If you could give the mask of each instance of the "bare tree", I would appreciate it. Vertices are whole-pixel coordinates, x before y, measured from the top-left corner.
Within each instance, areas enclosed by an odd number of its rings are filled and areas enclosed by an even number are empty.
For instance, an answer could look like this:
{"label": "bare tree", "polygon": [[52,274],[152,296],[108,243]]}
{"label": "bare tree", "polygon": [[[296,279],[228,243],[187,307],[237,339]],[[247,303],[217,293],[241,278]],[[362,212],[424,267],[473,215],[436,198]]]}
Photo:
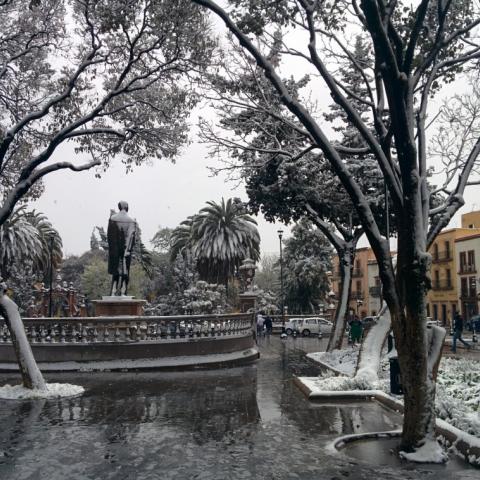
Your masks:
{"label": "bare tree", "polygon": [[[223,159],[222,166],[213,168],[214,173],[226,172],[231,180],[245,180],[249,206],[256,213],[261,210],[267,220],[296,221],[305,217],[314,222],[334,247],[339,259],[338,271],[333,272],[340,277],[338,301],[331,333],[326,351],[341,348],[344,338],[356,247],[363,230],[350,198],[325,159],[312,152],[316,147],[310,135],[279,99],[278,95],[263,73],[241,48],[230,42],[231,54],[224,54],[223,67],[208,75],[207,96],[217,115],[217,122],[200,119],[200,138],[210,146],[211,155]],[[334,124],[343,144],[342,158],[349,163],[352,173],[358,180],[382,228],[386,222],[384,190],[380,170],[364,144],[336,104],[323,116]],[[299,97],[309,84],[309,79],[306,75],[297,81],[292,78],[283,80],[292,96]],[[364,93],[356,71],[345,67],[343,74],[351,90],[358,96]],[[271,48],[266,55],[275,65],[281,62],[282,38],[277,33]],[[365,49],[359,38],[354,54],[358,61],[363,61]],[[307,99],[308,110],[317,112],[316,103]],[[358,111],[365,111],[366,107],[358,102]]]}
{"label": "bare tree", "polygon": [[[22,0],[11,0],[0,5],[0,225],[10,215],[15,205],[47,174],[64,169],[79,171],[97,167],[106,168],[116,155],[130,168],[153,158],[173,159],[182,145],[187,141],[187,118],[197,98],[188,80],[201,70],[212,53],[213,43],[208,36],[209,27],[202,12],[186,0],[172,1],[143,0],[138,2],[123,0],[42,0],[31,2],[28,10]],[[62,161],[55,153],[61,144],[74,142],[78,161]]]}
{"label": "bare tree", "polygon": [[[231,33],[262,69],[284,103],[312,138],[316,149],[322,152],[349,195],[377,259],[384,297],[390,310],[405,392],[404,399],[405,409],[401,447],[405,451],[414,451],[427,442],[434,442],[434,404],[435,390],[434,371],[441,349],[430,346],[426,326],[426,292],[430,287],[429,270],[431,259],[427,249],[435,237],[464,203],[463,195],[480,151],[480,137],[473,140],[470,150],[463,152],[461,164],[450,177],[450,188],[442,204],[431,211],[427,178],[432,159],[427,153],[427,129],[432,96],[439,90],[444,82],[453,81],[462,69],[478,64],[480,45],[477,37],[480,20],[480,6],[477,0],[421,0],[412,5],[408,1],[370,0],[332,2],[319,0],[286,0],[274,3],[262,0],[236,0],[229,3],[229,13],[211,0],[192,0],[197,4],[205,6],[221,18]],[[377,161],[390,195],[398,236],[397,271],[396,275],[390,255],[388,241],[382,234],[364,193],[341,155],[342,147],[329,139],[321,124],[299,99],[291,94],[279,74],[279,68],[266,57],[252,40],[254,34],[258,43],[272,43],[272,29],[278,28],[299,31],[296,42],[282,45],[284,52],[304,61],[321,83],[326,86],[335,103],[342,109]],[[367,92],[366,98],[356,98],[337,77],[330,51],[350,60],[361,73]],[[351,57],[346,26],[362,30],[367,35],[373,54],[373,66],[369,72]],[[367,103],[373,128],[369,128],[355,107],[353,99]],[[436,343],[444,337],[435,334]]]}

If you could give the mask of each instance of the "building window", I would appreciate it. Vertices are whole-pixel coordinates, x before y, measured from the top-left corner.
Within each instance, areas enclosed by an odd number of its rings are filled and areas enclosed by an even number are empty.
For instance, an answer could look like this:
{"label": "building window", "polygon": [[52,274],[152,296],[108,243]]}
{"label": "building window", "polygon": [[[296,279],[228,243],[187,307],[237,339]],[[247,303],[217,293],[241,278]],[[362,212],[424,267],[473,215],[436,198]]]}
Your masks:
{"label": "building window", "polygon": [[451,279],[451,271],[452,270],[448,269],[446,271],[446,280],[447,288],[450,288],[452,286]]}
{"label": "building window", "polygon": [[445,241],[445,250],[446,258],[450,258],[450,243],[449,241]]}
{"label": "building window", "polygon": [[474,271],[475,263],[475,252],[472,250],[471,250],[467,252],[468,258],[468,265],[474,268],[473,269]]}
{"label": "building window", "polygon": [[441,320],[443,325],[445,325],[447,322],[447,308],[446,304],[442,304],[441,306],[442,314]]}
{"label": "building window", "polygon": [[356,282],[356,291],[360,293],[362,289],[361,286],[361,282],[362,281],[358,280]]}
{"label": "building window", "polygon": [[461,278],[461,296],[463,297],[467,297],[468,295],[468,287],[467,278]]}
{"label": "building window", "polygon": [[460,254],[459,258],[460,260],[460,273],[465,272],[466,270],[466,252],[462,251]]}
{"label": "building window", "polygon": [[469,284],[470,296],[472,297],[476,296],[476,278],[474,277],[469,277]]}
{"label": "building window", "polygon": [[433,304],[433,320],[437,320],[438,318],[438,306],[437,304]]}

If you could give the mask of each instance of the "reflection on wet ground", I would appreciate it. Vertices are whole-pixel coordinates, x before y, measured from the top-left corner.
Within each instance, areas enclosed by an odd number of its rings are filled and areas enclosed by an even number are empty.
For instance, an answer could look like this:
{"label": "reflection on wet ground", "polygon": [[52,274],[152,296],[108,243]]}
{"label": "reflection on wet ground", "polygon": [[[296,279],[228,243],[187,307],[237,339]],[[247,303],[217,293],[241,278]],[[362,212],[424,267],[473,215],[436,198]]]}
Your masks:
{"label": "reflection on wet ground", "polygon": [[[420,478],[468,478],[472,471],[454,472],[449,469],[424,468],[421,473],[410,468],[379,466],[327,453],[324,447],[340,434],[397,428],[400,418],[375,403],[339,404],[322,405],[309,403],[291,381],[293,375],[318,375],[318,368],[306,359],[305,352],[324,350],[325,340],[269,337],[260,339],[261,358],[255,365],[231,369],[174,373],[168,372],[50,374],[48,381],[76,383],[87,388],[82,397],[58,400],[0,401],[0,479],[7,479],[210,479],[313,479]],[[18,383],[20,378],[0,376],[0,383]]]}

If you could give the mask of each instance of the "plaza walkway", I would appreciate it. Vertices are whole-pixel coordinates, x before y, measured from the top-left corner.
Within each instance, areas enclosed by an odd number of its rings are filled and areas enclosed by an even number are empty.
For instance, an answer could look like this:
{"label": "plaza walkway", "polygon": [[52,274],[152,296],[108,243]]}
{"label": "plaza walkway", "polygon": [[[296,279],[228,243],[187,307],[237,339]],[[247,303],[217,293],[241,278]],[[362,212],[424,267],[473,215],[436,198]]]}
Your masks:
{"label": "plaza walkway", "polygon": [[[258,480],[317,479],[419,479],[429,480],[478,478],[478,471],[466,469],[455,473],[455,464],[422,467],[421,472],[409,465],[375,465],[326,452],[325,447],[338,435],[355,432],[394,429],[402,419],[374,403],[320,405],[308,402],[292,382],[292,375],[318,375],[318,368],[305,358],[305,353],[324,349],[326,341],[315,338],[280,339],[274,336],[259,339],[262,358],[253,366],[231,369],[174,373],[161,372],[49,374],[48,381],[76,383],[84,386],[87,392],[79,398],[29,401],[0,401],[0,479],[101,480],[190,479],[221,480],[252,479]],[[19,383],[19,376],[1,375],[0,384]],[[388,452],[378,452],[378,462],[390,462]]]}

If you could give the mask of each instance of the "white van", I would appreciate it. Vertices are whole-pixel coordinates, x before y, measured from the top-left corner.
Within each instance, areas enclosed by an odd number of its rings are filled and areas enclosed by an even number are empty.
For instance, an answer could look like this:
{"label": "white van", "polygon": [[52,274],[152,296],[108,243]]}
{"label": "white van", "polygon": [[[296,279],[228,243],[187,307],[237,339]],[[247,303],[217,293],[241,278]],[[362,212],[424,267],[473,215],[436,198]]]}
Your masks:
{"label": "white van", "polygon": [[295,331],[299,334],[305,336],[309,336],[313,334],[321,336],[323,333],[327,334],[331,333],[332,327],[332,322],[320,317],[312,317],[304,319],[298,318],[291,319],[286,325],[286,333],[290,335]]}

